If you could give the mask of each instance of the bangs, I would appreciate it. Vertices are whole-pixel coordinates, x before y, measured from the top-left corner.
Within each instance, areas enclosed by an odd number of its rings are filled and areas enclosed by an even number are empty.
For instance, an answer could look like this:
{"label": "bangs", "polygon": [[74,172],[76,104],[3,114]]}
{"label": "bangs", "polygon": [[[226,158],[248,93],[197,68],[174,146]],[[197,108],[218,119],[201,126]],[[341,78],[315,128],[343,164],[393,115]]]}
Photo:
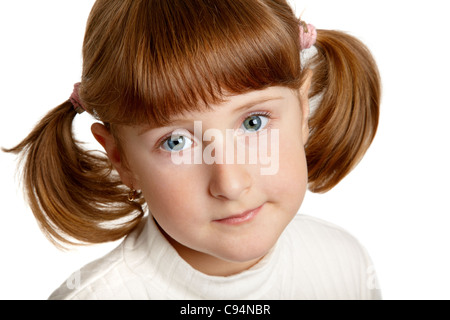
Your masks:
{"label": "bangs", "polygon": [[[205,109],[210,104],[219,103],[229,95],[239,94],[276,85],[298,88],[300,84],[300,51],[298,39],[298,22],[290,8],[284,1],[240,0],[170,0],[135,0],[131,1],[97,1],[88,23],[83,54],[85,58],[82,98],[97,117],[104,122],[130,125],[145,124],[160,126],[167,124],[172,116]],[[99,28],[95,23],[100,14],[107,23]],[[87,55],[96,58],[86,62]],[[105,19],[105,15],[110,15],[109,19]]]}

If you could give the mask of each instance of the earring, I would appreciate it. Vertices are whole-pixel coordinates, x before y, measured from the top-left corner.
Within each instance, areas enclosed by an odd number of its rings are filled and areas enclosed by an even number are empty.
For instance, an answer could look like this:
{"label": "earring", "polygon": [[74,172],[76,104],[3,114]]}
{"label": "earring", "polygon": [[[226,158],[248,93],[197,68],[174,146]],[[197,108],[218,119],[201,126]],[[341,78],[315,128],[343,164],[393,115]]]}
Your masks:
{"label": "earring", "polygon": [[128,201],[132,202],[136,200],[137,196],[137,191],[133,188],[132,187],[128,193]]}

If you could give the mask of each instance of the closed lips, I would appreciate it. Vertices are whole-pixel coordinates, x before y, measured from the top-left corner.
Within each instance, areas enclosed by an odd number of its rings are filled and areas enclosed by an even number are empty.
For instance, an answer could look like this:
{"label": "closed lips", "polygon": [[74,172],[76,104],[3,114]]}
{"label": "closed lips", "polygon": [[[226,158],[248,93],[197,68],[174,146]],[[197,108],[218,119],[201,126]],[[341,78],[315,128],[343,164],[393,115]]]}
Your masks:
{"label": "closed lips", "polygon": [[245,222],[250,220],[254,218],[259,212],[263,205],[260,206],[254,209],[248,210],[240,214],[232,215],[222,219],[214,220],[216,222],[227,224],[237,224]]}

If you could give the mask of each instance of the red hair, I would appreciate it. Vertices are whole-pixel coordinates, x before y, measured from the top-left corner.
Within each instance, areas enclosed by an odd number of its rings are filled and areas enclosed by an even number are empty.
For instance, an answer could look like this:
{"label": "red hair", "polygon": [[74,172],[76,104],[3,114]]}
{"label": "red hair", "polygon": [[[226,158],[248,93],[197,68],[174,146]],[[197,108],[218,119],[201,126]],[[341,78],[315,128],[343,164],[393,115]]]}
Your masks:
{"label": "red hair", "polygon": [[[87,25],[83,48],[83,69],[80,90],[80,98],[86,110],[104,123],[115,134],[115,125],[148,124],[158,126],[166,124],[172,115],[205,108],[210,104],[221,102],[225,94],[238,94],[277,85],[298,89],[306,76],[300,60],[299,21],[285,0],[98,0],[93,7]],[[66,101],[48,113],[24,141],[14,148],[5,151],[23,154],[23,176],[30,206],[46,235],[56,243],[96,243],[119,239],[134,229],[144,215],[144,198],[132,203],[127,198],[127,191],[105,156],[84,150],[73,137],[72,123],[76,113],[70,102]],[[310,96],[322,95],[320,104],[310,118],[311,133],[306,148],[310,191],[326,192],[339,182],[357,163],[370,145],[377,128],[380,97],[380,82],[376,65],[369,51],[360,41],[342,32],[319,30],[316,46],[318,53],[307,67],[314,71]]]}

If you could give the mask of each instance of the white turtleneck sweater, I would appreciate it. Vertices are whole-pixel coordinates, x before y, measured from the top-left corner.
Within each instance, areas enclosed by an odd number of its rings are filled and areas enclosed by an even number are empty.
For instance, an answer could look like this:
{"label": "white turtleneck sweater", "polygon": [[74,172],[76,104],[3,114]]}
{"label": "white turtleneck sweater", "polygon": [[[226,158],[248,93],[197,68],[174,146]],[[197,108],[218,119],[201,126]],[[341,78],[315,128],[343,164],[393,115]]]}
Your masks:
{"label": "white turtleneck sweater", "polygon": [[272,250],[252,268],[235,275],[225,277],[206,275],[196,270],[183,260],[158,229],[153,219],[144,219],[139,227],[134,231],[114,250],[102,258],[83,267],[77,275],[77,281],[66,281],[49,298],[51,299],[230,299],[379,299],[380,296],[372,264],[365,250],[357,240],[339,227],[309,216],[297,215],[285,230]]}

